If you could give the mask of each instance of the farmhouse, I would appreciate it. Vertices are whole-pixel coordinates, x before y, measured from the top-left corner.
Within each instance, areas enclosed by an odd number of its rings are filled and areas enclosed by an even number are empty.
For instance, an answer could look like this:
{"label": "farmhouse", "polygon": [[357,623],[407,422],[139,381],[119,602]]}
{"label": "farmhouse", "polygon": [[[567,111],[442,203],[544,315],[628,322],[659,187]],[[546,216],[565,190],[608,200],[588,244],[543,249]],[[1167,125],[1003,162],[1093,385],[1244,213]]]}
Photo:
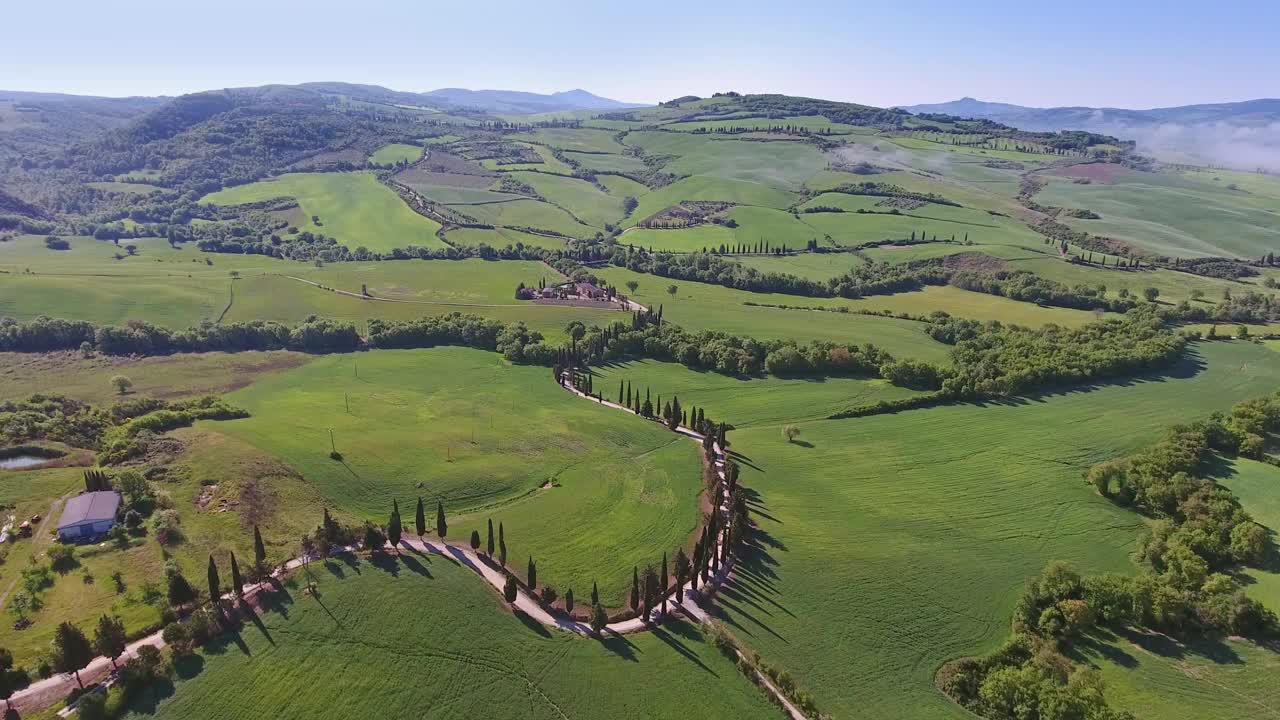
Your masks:
{"label": "farmhouse", "polygon": [[113,491],[99,491],[81,494],[68,501],[59,521],[58,534],[60,540],[70,542],[88,540],[100,537],[110,531],[116,522],[116,516],[121,504],[121,495]]}
{"label": "farmhouse", "polygon": [[605,298],[606,293],[600,288],[593,283],[585,282],[577,282],[575,288],[577,295],[582,298],[597,299]]}

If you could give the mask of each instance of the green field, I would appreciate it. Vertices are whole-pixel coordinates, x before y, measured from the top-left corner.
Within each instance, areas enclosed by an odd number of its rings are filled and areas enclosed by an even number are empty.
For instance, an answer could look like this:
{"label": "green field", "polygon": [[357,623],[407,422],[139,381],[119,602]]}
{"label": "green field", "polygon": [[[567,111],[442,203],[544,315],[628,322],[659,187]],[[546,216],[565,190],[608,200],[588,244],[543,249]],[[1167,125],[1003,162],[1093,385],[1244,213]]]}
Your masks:
{"label": "green field", "polygon": [[566,246],[563,238],[537,234],[505,228],[484,229],[480,228],[456,228],[446,232],[445,236],[452,245],[459,246],[477,246],[484,244],[497,248],[501,248],[521,244],[528,246],[550,249],[562,249]]}
{"label": "green field", "polygon": [[[299,229],[325,234],[354,249],[363,246],[375,252],[412,245],[429,248],[446,247],[435,235],[439,224],[412,211],[393,191],[382,185],[370,173],[298,173],[226,189],[201,198],[201,202],[229,205],[252,203],[283,197],[295,198],[309,222]],[[309,219],[318,215],[320,225]]]}
{"label": "green field", "polygon": [[1031,327],[1037,327],[1051,323],[1071,327],[1077,327],[1099,319],[1100,314],[1089,311],[1039,305],[988,294],[965,290],[951,286],[929,286],[919,291],[878,296],[871,296],[847,302],[854,309],[885,310],[895,314],[904,313],[915,316],[926,316],[938,310],[955,316],[978,320],[994,320]]}
{"label": "green field", "polygon": [[1144,523],[1141,516],[1106,503],[1081,481],[1081,473],[1092,463],[1133,451],[1157,438],[1168,426],[1273,390],[1280,379],[1280,357],[1250,343],[1199,344],[1190,360],[1167,376],[1001,404],[950,406],[857,419],[799,423],[801,443],[788,443],[776,426],[754,426],[730,432],[731,449],[744,456],[743,483],[759,494],[756,519],[765,538],[757,555],[746,560],[733,586],[720,593],[728,624],[755,650],[801,679],[832,716],[959,718],[968,716],[933,689],[933,674],[945,660],[990,651],[1008,636],[1010,612],[1023,584],[1050,560],[1069,560],[1088,572],[1132,569],[1128,556]]}
{"label": "green field", "polygon": [[693,625],[677,620],[657,631],[600,642],[532,626],[501,608],[500,599],[468,570],[438,556],[407,555],[375,562],[344,560],[311,566],[319,591],[313,598],[291,583],[282,610],[265,613],[259,626],[248,624],[236,635],[214,644],[193,659],[181,661],[177,687],[165,685],[135,704],[132,718],[200,720],[206,718],[424,717],[468,719],[487,716],[531,719],[672,717],[692,712],[696,716],[772,720],[778,712]]}
{"label": "green field", "polygon": [[642,160],[628,155],[579,152],[566,151],[565,155],[586,170],[600,172],[615,172],[636,173],[643,172],[646,168]]}
{"label": "green field", "polygon": [[485,224],[542,230],[570,237],[588,238],[600,231],[579,221],[563,209],[535,199],[514,199],[514,200],[484,204],[454,204],[449,207],[475,218]]}
{"label": "green field", "polygon": [[624,213],[621,199],[605,192],[585,180],[548,175],[543,173],[515,172],[510,175],[530,185],[549,202],[569,212],[580,221],[597,228],[601,228],[607,223],[616,223],[620,221]]}
{"label": "green field", "polygon": [[622,225],[629,227],[664,209],[688,200],[716,201],[781,209],[790,206],[797,195],[758,183],[706,176],[693,176],[652,191],[638,198],[640,204]]}
{"label": "green field", "polygon": [[[664,306],[664,317],[688,329],[720,331],[763,339],[794,339],[801,342],[812,340],[862,344],[870,342],[898,357],[945,363],[949,361],[950,347],[932,339],[924,333],[925,323],[851,313],[749,306],[746,302],[837,308],[852,305],[851,301],[835,298],[812,298],[742,291],[709,284],[680,281],[632,272],[622,268],[607,268],[596,271],[596,275],[627,294],[625,283],[632,279],[640,283],[633,299],[650,307]],[[677,285],[676,297],[667,293],[668,285]]]}
{"label": "green field", "polygon": [[[702,474],[695,444],[658,426],[573,396],[554,384],[546,367],[511,366],[494,353],[457,347],[418,351],[377,351],[355,355],[322,357],[302,367],[271,375],[227,397],[253,414],[250,418],[216,424],[213,429],[245,440],[295,467],[335,508],[384,523],[396,499],[408,518],[418,497],[443,501],[450,517],[451,537],[465,538],[489,519],[504,522],[512,567],[521,568],[530,553],[539,560],[539,578],[559,587],[587,588],[598,579],[603,601],[621,607],[634,565],[656,561],[659,553],[683,545],[697,526]],[[343,461],[330,460],[330,429]],[[601,546],[611,549],[606,558],[598,553]]]}
{"label": "green field", "polygon": [[393,143],[380,148],[369,157],[369,161],[378,165],[391,165],[401,161],[412,163],[420,159],[423,154],[423,148],[419,146],[397,143]]}
{"label": "green field", "polygon": [[799,253],[794,255],[780,256],[748,256],[734,257],[733,261],[755,269],[763,273],[772,272],[790,274],[816,281],[824,281],[845,274],[855,267],[863,264],[863,260],[856,255],[849,253]]}
{"label": "green field", "polygon": [[1164,269],[1134,271],[1069,263],[1057,258],[1043,257],[1022,259],[1010,258],[1010,268],[1030,271],[1039,276],[1068,285],[1106,285],[1109,296],[1115,297],[1121,288],[1128,289],[1134,296],[1141,296],[1143,288],[1152,287],[1158,289],[1160,301],[1174,303],[1192,299],[1192,293],[1198,290],[1202,295],[1201,305],[1206,308],[1221,301],[1224,293],[1241,294],[1248,292],[1259,292],[1275,295],[1275,291],[1244,283]]}
{"label": "green field", "polygon": [[1090,209],[1102,217],[1097,220],[1065,220],[1074,228],[1119,239],[1156,253],[1184,257],[1207,255],[1256,258],[1280,246],[1280,209],[1280,182],[1262,180],[1249,189],[1231,189],[1227,186],[1240,182],[1235,178],[1214,180],[1214,173],[1151,173],[1124,170],[1110,183],[1077,184],[1066,178],[1055,178],[1035,197],[1041,204]]}
{"label": "green field", "polygon": [[695,371],[679,364],[647,360],[639,360],[611,364],[600,369],[594,379],[596,390],[602,390],[606,400],[616,401],[618,381],[630,382],[634,390],[650,389],[665,396],[676,395],[684,408],[694,404],[717,420],[731,420],[736,427],[775,426],[784,423],[821,419],[836,412],[881,401],[916,396],[919,392],[895,386],[879,379],[843,378],[783,378],[772,376],[762,379],[736,378],[712,372]]}

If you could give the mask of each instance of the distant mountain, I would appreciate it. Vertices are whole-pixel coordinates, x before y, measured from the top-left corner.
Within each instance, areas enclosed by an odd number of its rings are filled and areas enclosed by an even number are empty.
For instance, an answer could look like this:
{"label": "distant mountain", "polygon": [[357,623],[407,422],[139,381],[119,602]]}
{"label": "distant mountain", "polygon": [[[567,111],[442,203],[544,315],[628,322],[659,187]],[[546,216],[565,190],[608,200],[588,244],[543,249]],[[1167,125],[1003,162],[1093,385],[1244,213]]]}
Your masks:
{"label": "distant mountain", "polygon": [[577,89],[549,94],[504,90],[472,90],[460,88],[445,88],[423,93],[424,97],[457,106],[501,113],[534,113],[579,110],[613,110],[642,107],[647,105],[623,102],[598,96],[584,90]]}
{"label": "distant mountain", "polygon": [[915,114],[940,113],[970,118],[988,119],[1027,130],[1044,131],[1079,129],[1108,134],[1137,141],[1139,151],[1173,162],[1205,162],[1249,169],[1259,168],[1280,169],[1280,99],[1260,99],[1228,103],[1193,105],[1139,110],[1118,108],[1068,107],[1039,108],[983,101],[966,97],[952,102],[908,106],[903,108]]}

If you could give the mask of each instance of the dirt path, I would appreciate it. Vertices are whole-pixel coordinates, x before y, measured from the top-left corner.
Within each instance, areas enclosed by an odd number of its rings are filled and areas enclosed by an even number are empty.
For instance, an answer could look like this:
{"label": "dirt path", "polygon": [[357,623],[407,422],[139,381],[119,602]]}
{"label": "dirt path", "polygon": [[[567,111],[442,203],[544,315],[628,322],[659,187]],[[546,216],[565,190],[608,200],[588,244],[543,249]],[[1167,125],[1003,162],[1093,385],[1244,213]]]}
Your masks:
{"label": "dirt path", "polygon": [[[54,500],[51,504],[32,540],[32,553],[37,552],[42,548],[42,544],[47,540],[56,521],[57,512],[67,497],[63,497]],[[20,577],[15,577],[0,594],[0,608],[5,606]]]}

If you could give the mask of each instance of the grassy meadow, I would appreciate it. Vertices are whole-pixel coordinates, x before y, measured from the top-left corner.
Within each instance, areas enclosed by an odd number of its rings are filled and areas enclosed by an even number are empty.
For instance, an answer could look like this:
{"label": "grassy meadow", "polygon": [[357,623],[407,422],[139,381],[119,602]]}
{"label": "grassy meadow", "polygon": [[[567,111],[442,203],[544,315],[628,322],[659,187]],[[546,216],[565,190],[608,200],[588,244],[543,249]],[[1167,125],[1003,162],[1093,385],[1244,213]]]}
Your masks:
{"label": "grassy meadow", "polygon": [[[464,719],[483,716],[553,720],[571,717],[648,718],[693,713],[703,717],[776,718],[778,712],[694,626],[677,620],[658,631],[600,642],[534,626],[501,608],[500,599],[467,570],[442,557],[408,554],[375,562],[347,560],[313,564],[308,576],[318,584],[313,597],[291,582],[279,610],[265,613],[259,625],[248,624],[236,635],[203,650],[199,655],[180,664],[176,686],[162,686],[135,704],[129,718],[278,718],[282,720],[337,716],[368,716],[374,706],[378,717],[421,716]],[[661,692],[641,693],[641,688],[660,688]]]}
{"label": "grassy meadow", "polygon": [[[559,587],[589,588],[593,578],[599,581],[603,601],[620,607],[634,565],[657,561],[653,554],[683,545],[697,526],[702,473],[695,444],[656,425],[591,403],[559,389],[545,367],[512,366],[493,353],[460,347],[415,351],[384,351],[321,357],[301,367],[268,376],[226,398],[251,412],[251,418],[213,424],[212,429],[243,440],[293,467],[339,511],[385,523],[395,499],[408,519],[418,498],[443,502],[450,519],[450,537],[465,539],[473,529],[484,530],[487,519],[504,523],[512,567],[522,569],[529,554],[539,560],[539,577]],[[330,460],[330,431],[342,461]],[[611,550],[605,559],[597,551],[604,546]]]}
{"label": "grassy meadow", "polygon": [[[743,291],[710,284],[680,281],[632,272],[623,268],[610,267],[596,271],[596,275],[633,297],[637,301],[652,308],[663,307],[664,317],[688,329],[714,330],[766,339],[794,339],[800,342],[815,340],[861,344],[870,342],[899,357],[948,363],[950,348],[925,335],[923,322],[831,311],[787,309],[746,305],[747,302],[835,308],[852,305],[850,301],[837,298],[804,298],[796,296]],[[632,295],[624,284],[630,280],[639,282],[637,291]],[[676,285],[677,293],[673,296],[666,291],[670,285]]]}
{"label": "grassy meadow", "polygon": [[382,147],[369,156],[369,161],[378,165],[391,165],[402,161],[411,163],[421,159],[423,152],[423,147],[401,143],[392,143]]}
{"label": "grassy meadow", "polygon": [[225,189],[204,197],[200,201],[223,205],[233,205],[257,202],[283,197],[295,198],[308,221],[298,229],[327,235],[353,249],[363,246],[373,251],[382,251],[411,245],[429,248],[446,247],[434,234],[440,227],[438,223],[414,212],[391,190],[378,182],[371,173],[307,173],[287,174],[273,179]]}
{"label": "grassy meadow", "polygon": [[1000,404],[948,406],[859,419],[801,422],[798,442],[788,443],[776,425],[755,425],[730,432],[731,449],[742,456],[744,483],[758,494],[755,519],[764,537],[757,552],[746,559],[733,585],[720,593],[725,620],[739,637],[768,660],[789,670],[817,697],[820,708],[835,716],[889,716],[907,718],[961,718],[967,715],[933,689],[933,672],[948,659],[990,651],[1008,636],[1010,612],[1024,582],[1051,560],[1067,560],[1088,572],[1132,569],[1129,555],[1144,523],[1142,517],[1106,502],[1081,481],[1081,473],[1094,462],[1128,453],[1156,439],[1169,426],[1274,390],[1280,379],[1280,360],[1264,348],[1244,343],[1204,343],[1179,367],[1167,375]]}

